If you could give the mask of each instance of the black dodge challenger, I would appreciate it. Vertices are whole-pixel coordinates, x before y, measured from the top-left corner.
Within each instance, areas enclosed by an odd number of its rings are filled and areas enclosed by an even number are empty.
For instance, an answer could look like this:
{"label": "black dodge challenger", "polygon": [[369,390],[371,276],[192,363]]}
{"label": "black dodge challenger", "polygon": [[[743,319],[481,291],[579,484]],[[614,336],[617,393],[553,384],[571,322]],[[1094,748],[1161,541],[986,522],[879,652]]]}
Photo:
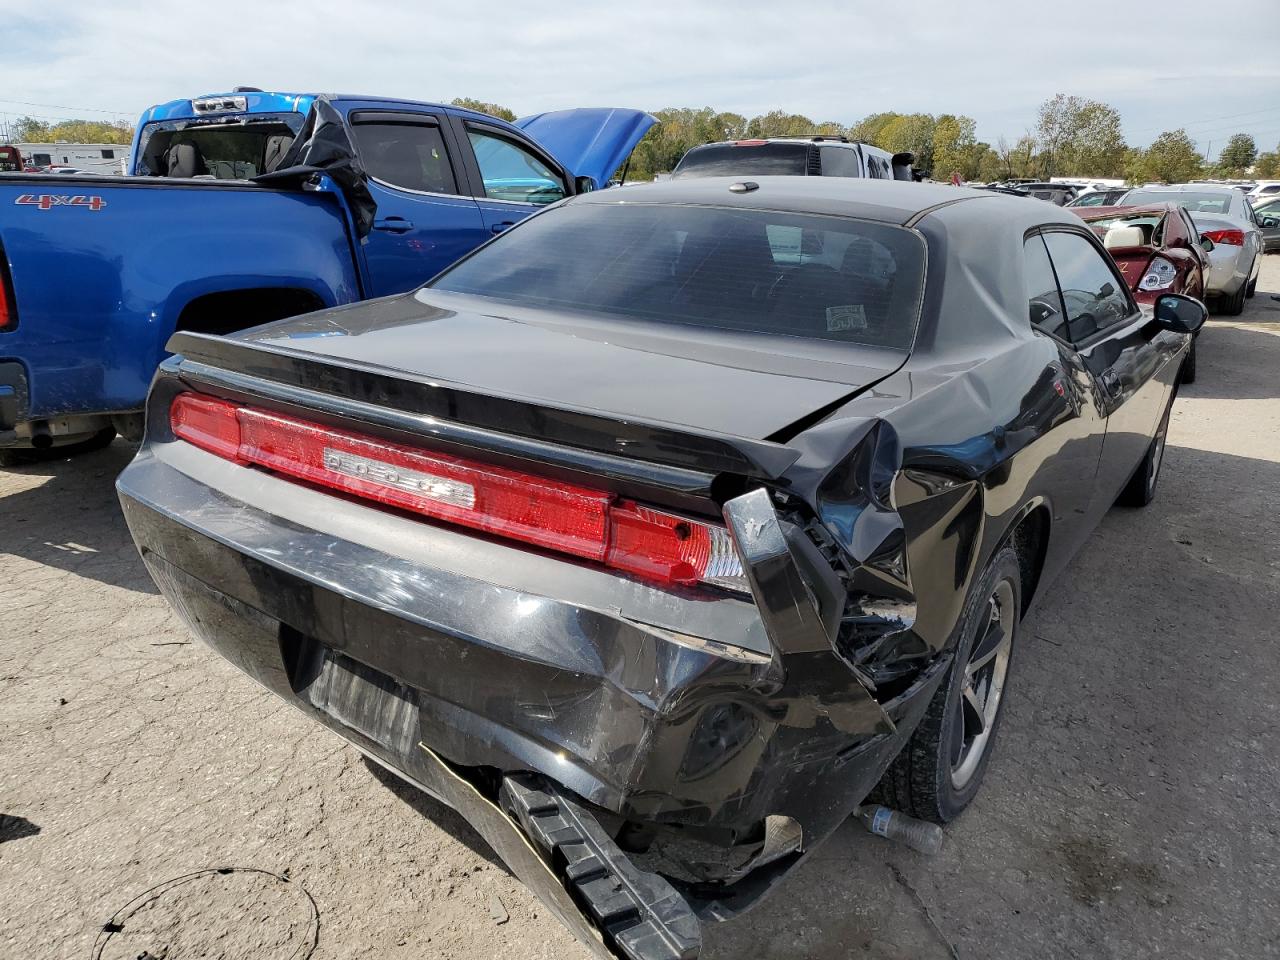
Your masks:
{"label": "black dodge challenger", "polygon": [[1179,367],[1205,314],[1199,302],[1172,294],[1143,310],[1092,232],[1069,211],[984,192],[876,180],[764,177],[680,181],[576,196],[519,225],[410,294],[310,314],[225,337],[177,333],[150,394],[145,444],[117,483],[127,522],[155,582],[199,637],[262,684],[466,816],[511,866],[599,956],[696,957],[704,920],[727,919],[757,900],[868,797],[938,823],[956,817],[973,798],[990,759],[1022,615],[1114,502],[1143,506],[1154,494]]}

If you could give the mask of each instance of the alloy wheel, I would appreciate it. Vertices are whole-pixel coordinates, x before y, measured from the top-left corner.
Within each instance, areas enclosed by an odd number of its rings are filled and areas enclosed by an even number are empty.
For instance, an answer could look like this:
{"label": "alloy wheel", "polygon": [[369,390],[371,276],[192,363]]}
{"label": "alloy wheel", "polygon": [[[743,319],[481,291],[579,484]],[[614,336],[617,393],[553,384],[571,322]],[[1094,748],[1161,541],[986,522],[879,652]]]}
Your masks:
{"label": "alloy wheel", "polygon": [[998,713],[1006,680],[1016,624],[1015,596],[1011,581],[1004,579],[996,584],[987,600],[985,612],[963,668],[962,686],[957,701],[950,746],[951,780],[954,789],[963,790],[977,771],[987,750]]}

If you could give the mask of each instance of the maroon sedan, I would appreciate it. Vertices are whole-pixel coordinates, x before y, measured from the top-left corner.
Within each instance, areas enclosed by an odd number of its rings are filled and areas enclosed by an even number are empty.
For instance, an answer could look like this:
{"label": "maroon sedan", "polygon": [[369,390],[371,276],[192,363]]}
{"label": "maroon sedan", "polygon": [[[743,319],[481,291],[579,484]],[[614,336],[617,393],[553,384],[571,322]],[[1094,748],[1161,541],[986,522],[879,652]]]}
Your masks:
{"label": "maroon sedan", "polygon": [[[1116,263],[1136,299],[1142,304],[1154,304],[1156,297],[1166,293],[1182,293],[1203,301],[1205,295],[1204,276],[1209,261],[1199,232],[1187,212],[1175,203],[1164,202],[1135,206],[1118,206],[1071,209],[1093,228]],[[1195,375],[1195,342],[1183,367],[1183,382],[1193,382]]]}
{"label": "maroon sedan", "polygon": [[1204,273],[1207,263],[1207,256],[1201,244],[1200,233],[1186,212],[1174,203],[1156,203],[1139,206],[1115,206],[1073,210],[1094,229],[1117,264],[1139,303],[1152,303],[1162,293],[1181,293],[1204,300]]}

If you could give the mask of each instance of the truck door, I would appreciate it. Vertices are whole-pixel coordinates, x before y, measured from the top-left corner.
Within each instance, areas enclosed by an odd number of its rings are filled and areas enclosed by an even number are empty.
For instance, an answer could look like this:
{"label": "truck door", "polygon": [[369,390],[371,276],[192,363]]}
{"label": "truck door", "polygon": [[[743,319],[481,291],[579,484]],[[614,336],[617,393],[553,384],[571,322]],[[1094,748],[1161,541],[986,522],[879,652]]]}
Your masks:
{"label": "truck door", "polygon": [[534,212],[569,195],[570,185],[568,176],[558,164],[534,144],[513,131],[474,120],[458,118],[455,129],[470,149],[464,151],[469,164],[475,196],[489,234],[497,234]]}
{"label": "truck door", "polygon": [[412,290],[489,238],[479,206],[459,185],[467,183],[464,171],[460,169],[454,139],[443,117],[427,113],[371,109],[353,111],[349,116],[353,142],[369,178],[368,186],[377,204],[376,218],[364,249],[374,297]]}

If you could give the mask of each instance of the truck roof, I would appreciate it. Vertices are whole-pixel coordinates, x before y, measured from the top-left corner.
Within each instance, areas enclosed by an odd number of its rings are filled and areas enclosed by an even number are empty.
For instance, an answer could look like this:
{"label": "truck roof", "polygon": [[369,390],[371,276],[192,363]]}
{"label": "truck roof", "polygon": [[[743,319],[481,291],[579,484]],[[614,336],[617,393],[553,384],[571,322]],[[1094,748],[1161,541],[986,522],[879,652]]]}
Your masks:
{"label": "truck roof", "polygon": [[[199,116],[214,115],[221,112],[258,114],[265,113],[306,113],[321,92],[243,91],[204,94],[190,98],[174,100],[152,106],[142,113],[138,126],[157,121],[191,119]],[[392,97],[348,94],[329,94],[329,98],[336,102],[352,100],[373,101],[389,105],[441,108],[467,113],[490,120],[496,119],[471,110],[434,102]],[[214,104],[220,101],[234,105],[220,110],[200,110],[198,104]],[[244,98],[243,107],[235,102],[239,98]]]}

